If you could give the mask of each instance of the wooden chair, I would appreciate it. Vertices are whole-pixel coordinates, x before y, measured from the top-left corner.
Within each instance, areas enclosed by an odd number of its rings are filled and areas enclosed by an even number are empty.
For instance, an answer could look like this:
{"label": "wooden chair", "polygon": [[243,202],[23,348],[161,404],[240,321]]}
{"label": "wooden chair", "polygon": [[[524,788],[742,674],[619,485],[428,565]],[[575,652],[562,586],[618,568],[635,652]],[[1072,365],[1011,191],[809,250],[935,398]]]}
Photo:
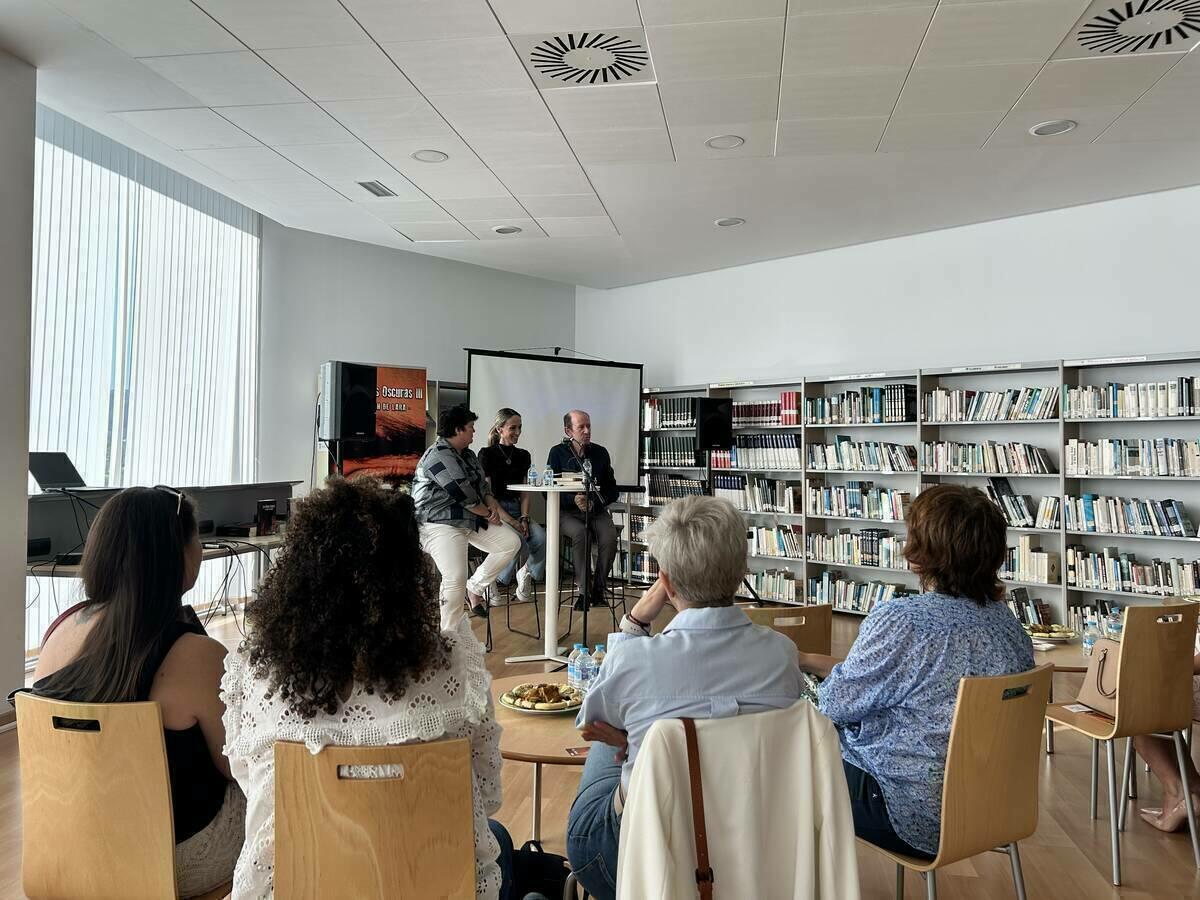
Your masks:
{"label": "wooden chair", "polygon": [[[24,692],[16,694],[22,804],[22,884],[29,900],[70,897],[74,900],[157,900],[177,896],[174,826],[161,711],[157,702],[105,704],[67,703]],[[203,900],[216,900],[229,894],[230,884],[203,895]]]}
{"label": "wooden chair", "polygon": [[[1112,719],[1097,713],[1070,712],[1065,704],[1052,704],[1047,711],[1049,721],[1071,728],[1091,739],[1091,774],[1090,815],[1097,818],[1098,768],[1099,743],[1104,742],[1108,762],[1109,804],[1112,857],[1112,884],[1121,885],[1119,833],[1129,799],[1126,788],[1132,777],[1133,753],[1127,750],[1120,795],[1116,783],[1115,740],[1160,732],[1172,735],[1184,782],[1185,796],[1190,796],[1187,771],[1183,766],[1184,736],[1192,722],[1192,674],[1198,607],[1190,603],[1171,606],[1127,606],[1124,615],[1124,626],[1117,665],[1115,714]],[[1188,820],[1196,866],[1200,869],[1200,849],[1194,812],[1188,803]],[[1121,814],[1118,810],[1118,795],[1121,799]]]}
{"label": "wooden chair", "polygon": [[960,682],[944,773],[939,850],[932,861],[890,852],[860,839],[861,843],[896,861],[896,898],[902,900],[904,871],[910,869],[924,875],[928,900],[936,900],[936,870],[989,850],[1009,854],[1016,895],[1021,900],[1026,897],[1017,843],[1035,832],[1038,816],[1038,783],[1040,742],[1053,668],[1048,663],[1029,671],[1007,676],[962,678]]}
{"label": "wooden chair", "polygon": [[770,607],[742,606],[744,611],[754,623],[772,628],[792,640],[799,652],[820,654],[828,656],[831,652],[832,622],[832,606],[826,604],[801,607]]}
{"label": "wooden chair", "polygon": [[[433,897],[472,900],[475,896],[475,864],[471,750],[466,738],[382,747],[327,747],[315,756],[301,743],[275,743],[275,858],[274,881],[276,896],[297,900],[334,897],[385,898]],[[349,766],[395,767],[386,778],[355,777]]]}

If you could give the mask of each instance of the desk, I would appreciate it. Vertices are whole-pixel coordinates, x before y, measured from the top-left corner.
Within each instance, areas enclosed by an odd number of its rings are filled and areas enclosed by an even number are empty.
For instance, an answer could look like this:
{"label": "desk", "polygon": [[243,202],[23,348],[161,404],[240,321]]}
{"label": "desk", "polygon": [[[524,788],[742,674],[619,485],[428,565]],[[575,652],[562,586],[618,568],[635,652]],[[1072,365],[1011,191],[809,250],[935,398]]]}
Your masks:
{"label": "desk", "polygon": [[[1080,643],[1068,643],[1043,651],[1035,651],[1035,665],[1052,664],[1054,668],[1054,674],[1063,673],[1086,673],[1089,659],[1083,655]],[[1046,719],[1046,751],[1048,755],[1054,753],[1054,724]],[[1048,701],[1053,703],[1053,678],[1052,676]]]}
{"label": "desk", "polygon": [[[283,535],[273,535],[258,537],[230,538],[209,536],[201,536],[205,544],[202,559],[207,560],[217,559],[249,553],[258,553],[277,548],[283,544]],[[56,565],[53,559],[29,562],[26,571],[28,576],[70,578],[80,578],[82,568],[78,565]],[[227,547],[208,546],[227,542]]]}
{"label": "desk", "polygon": [[566,749],[587,746],[575,726],[575,712],[556,715],[537,715],[521,713],[502,706],[498,700],[501,695],[517,685],[533,681],[566,684],[566,672],[556,672],[545,674],[534,673],[497,679],[491,684],[496,720],[501,726],[500,750],[502,758],[534,764],[532,807],[532,839],[540,841],[541,807],[541,770],[543,765],[583,766],[587,758],[567,755]]}

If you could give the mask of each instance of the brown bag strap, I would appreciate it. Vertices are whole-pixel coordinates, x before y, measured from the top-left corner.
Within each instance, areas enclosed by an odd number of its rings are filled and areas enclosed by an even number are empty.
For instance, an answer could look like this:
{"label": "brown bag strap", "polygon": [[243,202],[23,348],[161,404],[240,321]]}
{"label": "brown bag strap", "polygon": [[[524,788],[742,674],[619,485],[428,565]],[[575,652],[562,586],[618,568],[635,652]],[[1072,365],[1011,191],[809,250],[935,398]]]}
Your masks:
{"label": "brown bag strap", "polygon": [[695,725],[692,718],[681,718],[684,728],[687,753],[697,860],[696,879],[700,896],[704,900],[712,900],[714,876],[709,860],[707,842],[700,763]]}
{"label": "brown bag strap", "polygon": [[1108,647],[1102,649],[1096,672],[1096,690],[1103,696],[1110,699],[1115,698],[1116,694],[1116,690],[1115,685],[1112,690],[1105,690],[1104,685],[1104,674],[1106,665],[1108,658]]}

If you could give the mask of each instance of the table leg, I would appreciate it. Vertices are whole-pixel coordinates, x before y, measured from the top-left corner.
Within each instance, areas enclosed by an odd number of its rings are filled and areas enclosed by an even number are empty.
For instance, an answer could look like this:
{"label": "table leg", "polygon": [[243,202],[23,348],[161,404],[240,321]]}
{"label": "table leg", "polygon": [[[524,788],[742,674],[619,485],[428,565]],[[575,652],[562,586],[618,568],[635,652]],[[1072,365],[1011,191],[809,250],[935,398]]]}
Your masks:
{"label": "table leg", "polygon": [[532,823],[532,840],[541,841],[541,836],[540,832],[541,818],[542,790],[542,763],[534,763],[533,780]]}
{"label": "table leg", "polygon": [[543,654],[517,657],[510,657],[505,660],[506,664],[541,662],[553,662],[565,665],[567,660],[558,653],[557,617],[559,604],[560,574],[559,568],[560,526],[559,494],[549,491],[546,496],[546,530],[547,534],[546,551],[545,613],[544,618],[544,643]]}
{"label": "table leg", "polygon": [[[1054,753],[1054,724],[1050,719],[1045,719],[1046,733],[1046,753],[1049,755]],[[1052,671],[1048,697],[1048,702],[1053,704],[1053,673]]]}

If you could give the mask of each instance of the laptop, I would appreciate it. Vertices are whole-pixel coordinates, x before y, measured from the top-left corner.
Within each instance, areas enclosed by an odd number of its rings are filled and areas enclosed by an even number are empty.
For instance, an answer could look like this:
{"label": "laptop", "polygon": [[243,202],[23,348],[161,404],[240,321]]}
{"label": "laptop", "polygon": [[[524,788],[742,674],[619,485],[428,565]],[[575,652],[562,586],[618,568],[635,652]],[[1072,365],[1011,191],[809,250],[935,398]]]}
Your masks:
{"label": "laptop", "polygon": [[82,488],[87,486],[65,452],[30,452],[28,465],[30,473],[43,491],[65,488]]}

